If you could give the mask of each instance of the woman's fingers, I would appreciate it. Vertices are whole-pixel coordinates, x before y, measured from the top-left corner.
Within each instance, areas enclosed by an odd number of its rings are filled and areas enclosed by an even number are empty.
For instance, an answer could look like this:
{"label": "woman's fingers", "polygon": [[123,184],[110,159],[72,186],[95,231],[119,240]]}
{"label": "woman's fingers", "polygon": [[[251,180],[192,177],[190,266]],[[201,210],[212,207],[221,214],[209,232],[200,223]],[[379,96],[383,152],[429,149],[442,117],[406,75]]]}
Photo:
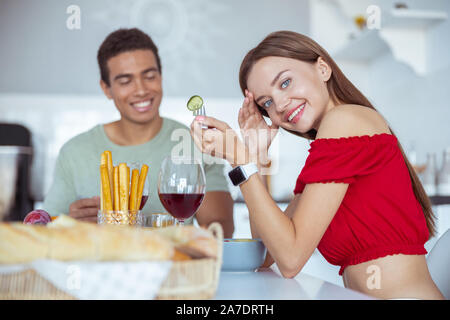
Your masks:
{"label": "woman's fingers", "polygon": [[250,100],[248,96],[247,95],[244,99],[244,101],[241,110],[242,110],[242,114],[244,118],[248,118],[250,116],[250,112],[249,108]]}
{"label": "woman's fingers", "polygon": [[254,98],[252,93],[250,92],[248,92],[247,97],[249,101],[248,102],[248,106],[247,108],[249,113],[254,113],[255,109],[254,102]]}
{"label": "woman's fingers", "polygon": [[[191,125],[191,134],[198,148],[203,152],[210,151],[211,145],[217,144],[230,128],[226,123],[211,117],[205,117],[203,118],[197,117]],[[201,125],[206,125],[211,129],[203,129]]]}
{"label": "woman's fingers", "polygon": [[243,105],[239,112],[238,117],[238,122],[241,129],[254,128],[258,126],[259,121],[261,121],[262,117],[258,110],[254,105],[253,96],[247,92],[247,96],[244,99]]}
{"label": "woman's fingers", "polygon": [[203,152],[203,147],[202,143],[203,137],[202,139],[203,131],[203,130],[200,123],[197,121],[193,121],[191,125],[191,135],[194,141],[194,142],[201,151]]}
{"label": "woman's fingers", "polygon": [[244,128],[243,127],[245,123],[245,121],[243,113],[243,109],[241,108],[239,109],[238,118],[238,123],[240,128]]}
{"label": "woman's fingers", "polygon": [[194,120],[194,122],[198,122],[201,124],[208,126],[208,128],[215,128],[223,132],[224,132],[229,129],[230,129],[230,126],[226,123],[217,119],[212,117],[202,116],[197,116]]}
{"label": "woman's fingers", "polygon": [[248,96],[249,102],[248,109],[251,114],[260,114],[255,101],[253,93],[249,92],[248,91]]}
{"label": "woman's fingers", "polygon": [[[236,134],[226,123],[211,117],[206,117],[200,122],[198,119],[191,124],[191,134],[196,145],[202,153],[208,154],[215,157],[223,158],[230,162],[234,162],[234,152],[236,141]],[[202,124],[214,128],[212,129],[202,129]]]}

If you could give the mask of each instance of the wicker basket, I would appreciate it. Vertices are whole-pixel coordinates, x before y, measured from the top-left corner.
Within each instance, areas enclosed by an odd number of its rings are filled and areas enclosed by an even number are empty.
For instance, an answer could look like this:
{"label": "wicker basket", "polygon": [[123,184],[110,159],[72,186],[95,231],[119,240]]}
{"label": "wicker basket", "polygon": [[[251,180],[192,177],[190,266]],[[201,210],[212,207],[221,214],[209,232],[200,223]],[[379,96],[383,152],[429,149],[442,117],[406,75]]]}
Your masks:
{"label": "wicker basket", "polygon": [[[213,233],[218,243],[218,254],[217,259],[199,259],[184,261],[174,262],[168,276],[159,289],[156,299],[163,300],[179,300],[202,299],[209,299],[213,297],[217,289],[222,261],[223,239],[223,230],[219,223],[212,223],[208,229]],[[58,289],[32,269],[20,272],[0,275],[0,299],[7,300],[64,300],[75,299],[74,297]]]}

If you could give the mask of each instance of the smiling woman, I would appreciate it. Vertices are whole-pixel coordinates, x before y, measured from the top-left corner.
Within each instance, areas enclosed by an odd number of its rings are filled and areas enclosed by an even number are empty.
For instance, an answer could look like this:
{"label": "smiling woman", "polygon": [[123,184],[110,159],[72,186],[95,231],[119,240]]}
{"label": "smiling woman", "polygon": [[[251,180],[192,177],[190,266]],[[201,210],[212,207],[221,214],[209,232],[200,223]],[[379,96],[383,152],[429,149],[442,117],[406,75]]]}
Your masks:
{"label": "smiling woman", "polygon": [[[239,185],[249,210],[250,224],[253,237],[262,239],[268,251],[265,266],[276,262],[283,276],[293,278],[299,273],[317,247],[328,262],[339,266],[346,286],[380,298],[399,298],[443,299],[442,295],[432,280],[427,267],[424,244],[434,232],[434,219],[430,203],[417,176],[406,158],[399,142],[387,123],[364,96],[344,75],[326,51],[310,38],[294,32],[280,31],[269,35],[245,56],[240,69],[240,85],[245,97],[238,117],[243,138],[252,130],[265,131],[281,127],[296,135],[312,140],[308,158],[298,177],[294,192],[295,196],[284,213],[279,209],[257,174],[245,173],[251,162],[266,158],[271,140],[260,143],[257,139],[232,139],[238,152],[219,153],[222,141],[231,135],[229,125],[216,119],[207,117],[193,123],[191,127],[195,141],[202,150],[226,158],[235,169],[244,173],[245,178]],[[382,274],[378,291],[368,286],[368,272],[374,268]],[[199,129],[201,124],[216,128],[215,133]],[[265,122],[263,115],[271,118],[271,127]]]}

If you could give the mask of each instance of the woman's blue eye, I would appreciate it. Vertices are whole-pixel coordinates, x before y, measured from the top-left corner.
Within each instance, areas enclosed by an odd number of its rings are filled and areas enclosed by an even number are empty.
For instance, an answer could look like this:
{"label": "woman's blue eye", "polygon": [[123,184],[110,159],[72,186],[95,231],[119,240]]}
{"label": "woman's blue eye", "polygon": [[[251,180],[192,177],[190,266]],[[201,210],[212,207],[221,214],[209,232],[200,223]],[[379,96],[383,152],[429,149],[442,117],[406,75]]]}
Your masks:
{"label": "woman's blue eye", "polygon": [[281,89],[282,87],[283,89],[287,87],[290,83],[290,81],[292,80],[288,79],[284,81],[283,81],[281,85]]}
{"label": "woman's blue eye", "polygon": [[266,108],[267,108],[272,104],[272,100],[266,100],[268,101],[264,102],[263,106]]}

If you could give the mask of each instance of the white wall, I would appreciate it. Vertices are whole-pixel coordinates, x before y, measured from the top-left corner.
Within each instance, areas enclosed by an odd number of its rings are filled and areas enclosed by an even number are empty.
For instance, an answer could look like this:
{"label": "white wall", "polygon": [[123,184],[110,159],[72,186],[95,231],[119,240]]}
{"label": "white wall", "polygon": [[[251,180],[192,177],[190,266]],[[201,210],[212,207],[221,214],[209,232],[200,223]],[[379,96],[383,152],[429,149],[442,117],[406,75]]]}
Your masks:
{"label": "white wall", "polygon": [[[0,93],[61,94],[101,94],[96,56],[100,44],[109,33],[121,27],[138,27],[151,36],[160,50],[164,89],[167,96],[190,96],[194,94],[218,97],[241,97],[238,81],[238,70],[244,55],[270,32],[287,29],[308,34],[309,29],[308,0],[225,0],[95,0],[57,0],[0,0],[0,41],[2,49],[0,53]],[[67,6],[77,4],[81,11],[81,29],[68,30],[65,22],[70,15],[66,13]]]}
{"label": "white wall", "polygon": [[[441,160],[443,151],[446,147],[450,147],[450,128],[448,124],[450,116],[449,100],[447,94],[450,88],[450,83],[447,78],[450,70],[450,18],[430,27],[425,33],[425,47],[426,67],[427,71],[425,75],[419,75],[408,65],[395,59],[393,53],[389,50],[369,61],[336,60],[341,68],[351,81],[364,93],[390,124],[406,151],[414,144],[418,157],[418,162],[424,163],[428,152],[438,153],[438,159]],[[396,1],[386,0],[382,1],[378,0],[319,0],[310,2],[311,18],[311,35],[332,54],[336,52],[350,40],[350,35],[359,33],[353,22],[353,17],[357,14],[366,15],[367,6],[373,4],[379,5],[382,11],[381,18],[382,29],[387,14]],[[412,9],[439,10],[446,12],[450,17],[450,1],[430,1],[408,0],[404,2]],[[410,43],[409,51],[417,50],[415,43]]]}
{"label": "white wall", "polygon": [[[309,2],[305,0],[283,0],[279,1],[263,0],[125,0],[111,1],[103,0],[53,1],[1,0],[0,5],[0,71],[0,121],[15,121],[29,126],[32,131],[37,153],[34,164],[34,180],[33,191],[37,199],[41,199],[49,187],[55,158],[60,146],[72,136],[90,128],[97,123],[118,119],[118,114],[113,105],[105,99],[99,85],[99,73],[96,58],[98,47],[109,32],[121,27],[138,27],[151,35],[161,51],[164,97],[161,109],[164,115],[171,116],[185,123],[190,123],[190,117],[184,118],[185,113],[176,111],[183,110],[187,99],[194,94],[199,94],[207,100],[207,113],[231,123],[237,129],[237,112],[242,103],[242,96],[238,83],[238,74],[240,63],[244,55],[270,32],[286,29],[304,33],[309,33]],[[283,152],[294,150],[293,156],[299,156],[298,162],[294,163],[295,171],[299,171],[306,151],[305,142],[288,136],[284,139],[278,139]],[[295,182],[291,171],[274,178],[274,183],[289,181],[275,188],[277,196],[284,197],[292,192]],[[77,4],[81,11],[81,30],[69,30],[66,26],[67,6]]]}

